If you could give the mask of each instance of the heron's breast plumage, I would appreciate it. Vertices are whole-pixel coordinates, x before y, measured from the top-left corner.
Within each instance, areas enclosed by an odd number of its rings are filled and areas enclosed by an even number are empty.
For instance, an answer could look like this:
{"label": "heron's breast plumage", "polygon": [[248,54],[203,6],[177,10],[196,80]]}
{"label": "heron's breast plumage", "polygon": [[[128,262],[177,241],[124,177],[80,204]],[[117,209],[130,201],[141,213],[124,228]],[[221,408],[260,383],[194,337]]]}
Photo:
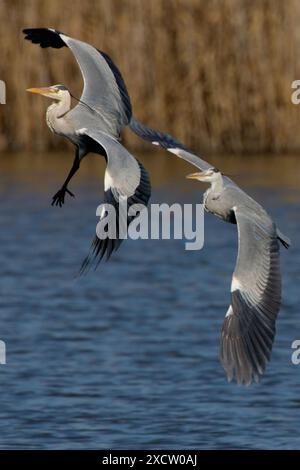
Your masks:
{"label": "heron's breast plumage", "polygon": [[236,223],[236,221],[232,203],[228,199],[223,191],[215,191],[208,189],[204,194],[203,202],[206,210],[211,213],[217,216],[223,220],[230,223]]}
{"label": "heron's breast plumage", "polygon": [[47,109],[46,116],[46,122],[49,128],[53,133],[67,137],[70,137],[76,135],[76,131],[74,127],[68,118],[67,113],[62,115],[58,115],[58,107],[55,103]]}

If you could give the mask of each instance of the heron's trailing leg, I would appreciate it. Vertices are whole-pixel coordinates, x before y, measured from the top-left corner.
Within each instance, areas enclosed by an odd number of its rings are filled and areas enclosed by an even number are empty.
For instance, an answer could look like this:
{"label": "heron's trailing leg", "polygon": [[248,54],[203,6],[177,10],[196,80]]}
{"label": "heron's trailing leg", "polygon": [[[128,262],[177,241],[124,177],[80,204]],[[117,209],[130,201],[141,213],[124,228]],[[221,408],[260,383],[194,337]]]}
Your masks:
{"label": "heron's trailing leg", "polygon": [[65,199],[65,194],[67,193],[74,198],[74,194],[67,188],[67,186],[69,182],[78,170],[80,166],[80,159],[79,152],[77,149],[76,152],[72,167],[63,185],[59,191],[53,196],[51,205],[53,206],[54,205],[62,207],[64,203]]}

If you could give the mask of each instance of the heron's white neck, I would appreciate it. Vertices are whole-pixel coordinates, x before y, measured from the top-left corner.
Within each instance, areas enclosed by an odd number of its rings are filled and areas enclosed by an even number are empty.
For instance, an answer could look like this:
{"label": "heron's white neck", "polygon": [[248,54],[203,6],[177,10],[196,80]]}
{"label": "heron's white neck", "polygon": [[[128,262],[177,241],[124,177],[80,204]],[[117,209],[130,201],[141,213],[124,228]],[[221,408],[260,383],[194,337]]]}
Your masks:
{"label": "heron's white neck", "polygon": [[46,113],[46,120],[49,127],[53,132],[59,133],[61,126],[60,126],[58,121],[70,110],[71,106],[71,97],[69,93],[64,93],[63,97],[60,101],[56,101],[49,106]]}
{"label": "heron's white neck", "polygon": [[211,186],[210,189],[214,192],[220,192],[223,188],[224,182],[223,177],[221,173],[215,173],[214,178],[211,182]]}

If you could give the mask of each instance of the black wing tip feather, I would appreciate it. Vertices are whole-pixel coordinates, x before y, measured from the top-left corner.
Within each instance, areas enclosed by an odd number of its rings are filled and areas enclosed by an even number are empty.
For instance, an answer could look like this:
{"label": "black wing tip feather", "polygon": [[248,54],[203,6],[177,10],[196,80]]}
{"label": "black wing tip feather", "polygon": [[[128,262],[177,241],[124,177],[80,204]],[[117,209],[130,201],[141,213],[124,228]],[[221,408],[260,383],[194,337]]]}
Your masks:
{"label": "black wing tip feather", "polygon": [[[113,253],[117,251],[123,240],[122,238],[118,238],[119,230],[118,204],[111,190],[107,190],[105,193],[105,201],[116,206],[117,222],[117,238],[109,238],[101,239],[96,235],[92,243],[89,253],[82,263],[79,271],[79,275],[87,273],[93,265],[96,270],[101,261],[105,258],[107,262]],[[134,204],[140,204],[146,207],[149,201],[151,194],[151,187],[150,178],[148,173],[141,163],[137,161],[139,165],[141,173],[139,186],[136,189],[134,194],[127,199],[128,208]],[[127,229],[134,218],[133,216],[128,216],[127,221]]]}
{"label": "black wing tip feather", "polygon": [[122,241],[123,240],[117,239],[111,239],[107,238],[103,239],[99,239],[96,235],[91,245],[90,251],[83,261],[79,270],[79,276],[86,274],[90,270],[93,265],[95,271],[100,263],[104,258],[107,262],[113,253],[113,252],[117,251]]}
{"label": "black wing tip feather", "polygon": [[124,107],[126,116],[129,122],[132,116],[132,107],[130,97],[125,82],[121,73],[119,69],[109,55],[101,50],[97,49],[100,54],[102,55],[113,74],[117,84]]}
{"label": "black wing tip feather", "polygon": [[61,48],[66,45],[60,36],[61,32],[57,30],[46,28],[26,28],[22,30],[25,35],[25,39],[30,41],[34,44],[39,44],[43,48],[51,47],[54,48]]}
{"label": "black wing tip feather", "polygon": [[[276,332],[275,323],[280,306],[280,297],[274,296],[271,300],[263,297],[260,304],[256,307],[245,304],[240,291],[232,291],[232,314],[225,318],[222,330],[220,352],[220,359],[226,374],[229,382],[235,379],[238,384],[249,386],[253,381],[259,382],[261,377],[264,373],[267,365],[271,358],[272,348]],[[242,307],[244,311],[243,316],[238,314]]]}
{"label": "black wing tip feather", "polygon": [[158,145],[165,149],[173,149],[178,148],[186,151],[190,151],[184,144],[179,141],[169,134],[161,132],[146,126],[133,117],[132,116],[129,126],[132,131],[140,137],[145,140]]}

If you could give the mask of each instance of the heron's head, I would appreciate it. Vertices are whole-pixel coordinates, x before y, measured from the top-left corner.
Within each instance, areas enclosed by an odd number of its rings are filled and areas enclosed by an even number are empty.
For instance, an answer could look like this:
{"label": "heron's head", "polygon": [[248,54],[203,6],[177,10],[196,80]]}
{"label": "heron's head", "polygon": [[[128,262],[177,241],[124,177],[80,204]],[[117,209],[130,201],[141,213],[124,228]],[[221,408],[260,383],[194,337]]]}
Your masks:
{"label": "heron's head", "polygon": [[36,88],[30,88],[25,91],[27,91],[32,93],[39,94],[57,101],[61,101],[65,99],[66,95],[70,95],[68,89],[63,85],[59,84],[48,87]]}
{"label": "heron's head", "polygon": [[216,168],[209,168],[208,170],[200,172],[193,173],[188,175],[187,176],[188,179],[195,179],[204,182],[212,183],[218,179],[221,175],[221,172]]}

